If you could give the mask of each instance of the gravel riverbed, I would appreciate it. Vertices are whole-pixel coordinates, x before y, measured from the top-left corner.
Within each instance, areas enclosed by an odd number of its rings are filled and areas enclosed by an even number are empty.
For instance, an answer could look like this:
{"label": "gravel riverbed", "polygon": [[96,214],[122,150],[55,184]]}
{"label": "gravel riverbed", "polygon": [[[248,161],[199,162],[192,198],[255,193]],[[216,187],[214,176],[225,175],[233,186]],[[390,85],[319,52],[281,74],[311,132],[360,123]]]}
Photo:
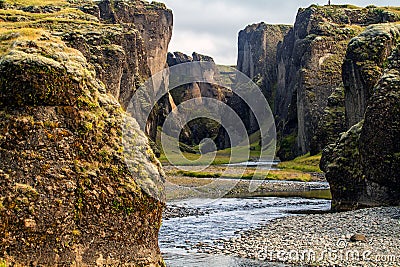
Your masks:
{"label": "gravel riverbed", "polygon": [[[174,176],[170,176],[167,178],[166,189],[166,195],[168,201],[179,199],[200,198],[238,197],[265,196],[287,196],[310,197],[317,197],[320,190],[329,190],[329,184],[326,182],[310,182],[280,181],[269,180],[261,181],[253,181],[233,179],[221,179],[182,177]],[[326,193],[320,197],[328,197]],[[249,189],[253,186],[253,190]],[[309,196],[306,195],[308,191]]]}
{"label": "gravel riverbed", "polygon": [[[300,215],[277,219],[257,229],[244,232],[232,239],[215,241],[213,245],[200,247],[198,252],[213,254],[224,254],[263,261],[287,263],[297,266],[400,266],[400,207],[386,207],[384,208],[374,208],[348,212],[305,215]],[[356,238],[362,241],[351,241],[356,233],[360,235]]]}

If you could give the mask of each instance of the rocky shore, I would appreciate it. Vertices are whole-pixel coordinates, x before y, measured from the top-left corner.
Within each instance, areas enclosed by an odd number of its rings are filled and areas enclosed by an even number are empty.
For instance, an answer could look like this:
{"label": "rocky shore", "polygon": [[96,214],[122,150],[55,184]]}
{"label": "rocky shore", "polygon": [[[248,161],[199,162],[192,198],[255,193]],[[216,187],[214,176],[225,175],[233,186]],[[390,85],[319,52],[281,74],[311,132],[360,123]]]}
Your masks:
{"label": "rocky shore", "polygon": [[210,211],[203,211],[202,209],[198,208],[189,208],[175,205],[171,204],[172,205],[167,205],[163,213],[163,218],[164,220],[168,220],[174,218],[179,218],[191,216],[200,216],[205,215],[210,213]]}
{"label": "rocky shore", "polygon": [[218,240],[212,247],[204,246],[199,248],[199,252],[213,254],[223,254],[270,262],[280,262],[297,266],[400,266],[400,245],[397,240],[400,235],[400,207],[388,207],[386,208],[374,208],[348,212],[293,216],[285,218],[277,219],[257,229],[244,232],[237,237],[227,240]]}

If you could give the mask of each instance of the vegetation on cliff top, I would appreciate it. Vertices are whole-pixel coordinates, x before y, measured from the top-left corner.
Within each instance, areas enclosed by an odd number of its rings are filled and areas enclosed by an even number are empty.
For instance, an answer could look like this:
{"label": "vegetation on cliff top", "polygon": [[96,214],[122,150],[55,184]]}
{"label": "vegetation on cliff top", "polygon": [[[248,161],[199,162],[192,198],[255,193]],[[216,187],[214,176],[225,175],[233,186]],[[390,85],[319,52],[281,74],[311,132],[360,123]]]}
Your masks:
{"label": "vegetation on cliff top", "polygon": [[13,5],[24,6],[51,6],[66,5],[68,2],[68,0],[0,0],[0,5],[5,3]]}

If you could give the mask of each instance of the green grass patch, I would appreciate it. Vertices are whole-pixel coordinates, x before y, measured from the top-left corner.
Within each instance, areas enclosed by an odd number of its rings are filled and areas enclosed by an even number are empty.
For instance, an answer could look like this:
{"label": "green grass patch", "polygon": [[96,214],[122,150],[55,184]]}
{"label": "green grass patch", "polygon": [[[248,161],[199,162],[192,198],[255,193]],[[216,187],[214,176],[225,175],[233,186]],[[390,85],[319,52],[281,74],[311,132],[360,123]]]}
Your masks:
{"label": "green grass patch", "polygon": [[3,2],[14,5],[25,6],[55,6],[66,5],[68,1],[64,0],[3,0]]}
{"label": "green grass patch", "polygon": [[332,196],[330,190],[313,190],[309,191],[304,191],[282,192],[259,192],[249,193],[230,195],[227,197],[280,197],[285,197],[283,198],[292,197],[297,197],[313,199],[332,199]]}
{"label": "green grass patch", "polygon": [[307,154],[299,157],[291,161],[282,162],[278,164],[278,168],[286,170],[295,170],[305,172],[322,172],[319,167],[319,165],[321,158],[321,154],[316,155],[311,157],[309,153]]}
{"label": "green grass patch", "polygon": [[[238,163],[248,161],[250,157],[250,159],[255,159],[260,157],[260,150],[258,144],[254,144],[254,150],[249,150],[249,158],[246,156],[249,149],[248,147],[244,147],[228,148],[223,150],[217,151],[214,159],[212,160],[211,165],[220,165],[232,163]],[[179,166],[203,166],[210,165],[210,161],[208,156],[212,156],[210,153],[206,154],[202,159],[201,154],[196,154],[185,152],[178,153],[180,152],[175,151],[169,154],[169,159],[163,152],[158,160],[164,165],[168,165],[172,163]],[[231,155],[234,154],[239,155],[238,157],[232,158]]]}
{"label": "green grass patch", "polygon": [[196,178],[217,178],[221,177],[222,174],[220,173],[202,172],[188,171],[186,171],[180,170],[173,173],[179,176],[191,177]]}
{"label": "green grass patch", "polygon": [[[261,155],[260,136],[260,131],[255,132],[249,136],[249,146],[242,144],[236,147],[223,149],[217,151],[214,159],[210,160],[212,153],[201,155],[199,150],[199,146],[189,146],[180,142],[179,143],[180,151],[170,151],[167,158],[162,148],[161,139],[161,127],[158,127],[156,143],[159,148],[161,153],[159,159],[160,162],[164,165],[168,165],[172,164],[178,166],[198,166],[219,165],[244,162],[251,160],[255,160],[259,159]],[[165,134],[166,142],[172,143],[177,142],[171,137]],[[264,151],[264,153],[269,155],[274,152],[268,151]]]}
{"label": "green grass patch", "polygon": [[247,170],[242,174],[223,174],[222,172],[202,171],[187,171],[179,170],[177,171],[172,171],[167,173],[168,175],[185,177],[198,178],[214,178],[233,179],[256,180],[276,180],[297,181],[308,182],[312,180],[311,174],[292,170],[272,171],[261,171]]}

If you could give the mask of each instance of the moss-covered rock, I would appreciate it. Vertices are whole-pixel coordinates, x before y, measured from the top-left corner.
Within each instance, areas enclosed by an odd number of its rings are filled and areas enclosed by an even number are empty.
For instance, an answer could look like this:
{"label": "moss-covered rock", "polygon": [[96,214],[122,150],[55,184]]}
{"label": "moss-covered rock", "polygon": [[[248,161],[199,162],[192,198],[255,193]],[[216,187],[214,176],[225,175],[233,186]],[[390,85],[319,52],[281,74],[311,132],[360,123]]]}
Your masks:
{"label": "moss-covered rock", "polygon": [[[321,167],[326,173],[326,178],[330,184],[333,198],[332,208],[336,210],[346,210],[372,206],[389,205],[400,205],[400,188],[399,183],[400,163],[399,159],[400,143],[400,45],[396,45],[389,54],[387,58],[387,65],[377,83],[370,91],[371,95],[367,102],[364,120],[354,126],[347,132],[334,144],[325,149],[321,162]],[[379,46],[381,40],[377,37],[378,44],[373,43],[365,43],[362,45],[368,47]],[[380,35],[386,34],[383,30]],[[365,51],[360,47],[359,51]]]}
{"label": "moss-covered rock", "polygon": [[[61,0],[45,1],[40,6],[39,1],[32,0],[36,5],[23,4],[24,1],[7,1],[5,10],[0,10],[0,20],[4,29],[11,29],[28,27],[46,29],[54,35],[60,36],[67,45],[81,51],[86,58],[95,68],[98,77],[106,86],[107,90],[117,98],[125,109],[135,92],[136,88],[140,87],[149,77],[163,69],[166,65],[166,59],[169,43],[171,39],[173,22],[172,11],[161,4],[133,0],[127,1],[118,0],[114,1],[97,1],[83,0],[67,1]],[[154,139],[156,134],[157,115],[160,111],[154,110],[148,122],[152,125],[146,133]],[[143,98],[150,99],[160,90],[165,90],[165,85],[154,86],[154,92],[148,92]],[[142,98],[134,104],[142,106]]]}
{"label": "moss-covered rock", "polygon": [[320,166],[321,170],[326,171],[326,177],[330,185],[332,196],[332,209],[337,210],[350,210],[359,207],[359,203],[355,196],[361,193],[364,183],[361,168],[360,158],[358,146],[359,142],[360,134],[364,122],[362,121],[349,130],[341,135],[340,139],[334,144],[327,146],[324,150]]}
{"label": "moss-covered rock", "polygon": [[[275,113],[277,117],[278,132],[286,134],[281,134],[283,140],[287,134],[297,131],[297,140],[296,147],[299,154],[304,154],[310,151],[314,154],[319,153],[324,146],[338,137],[337,134],[348,129],[341,123],[330,123],[326,125],[327,121],[340,119],[344,108],[337,106],[334,111],[329,105],[328,100],[337,88],[343,88],[342,79],[342,66],[346,53],[347,46],[351,39],[361,33],[367,25],[400,20],[398,10],[386,8],[381,9],[372,7],[362,8],[346,5],[318,6],[314,5],[308,8],[299,10],[293,30],[288,33],[278,51],[278,83],[275,104]],[[294,119],[288,115],[294,113],[294,107],[297,111],[297,126],[287,122]],[[295,94],[297,102],[295,106],[291,104]],[[383,14],[377,10],[383,10]]]}
{"label": "moss-covered rock", "polygon": [[400,40],[400,25],[392,24],[381,24],[371,26],[365,31],[350,42],[346,53],[346,57],[343,66],[343,80],[345,88],[346,102],[346,118],[347,128],[351,126],[363,119],[367,107],[368,99],[372,96],[374,87],[382,75],[384,70],[388,64],[388,59],[393,49]]}
{"label": "moss-covered rock", "polygon": [[[36,265],[90,266],[100,265],[164,266],[157,240],[163,208],[163,173],[148,144],[147,138],[135,120],[126,114],[116,98],[118,88],[109,86],[111,82],[100,70],[111,70],[111,76],[129,84],[129,92],[134,92],[136,83],[126,82],[130,80],[136,81],[146,78],[150,73],[142,37],[132,24],[126,28],[121,25],[103,25],[98,18],[79,10],[83,1],[73,4],[66,4],[43,14],[43,6],[24,10],[24,5],[8,6],[6,10],[0,10],[0,124],[0,257],[8,264],[21,266]],[[133,60],[137,66],[129,74],[124,71]],[[96,10],[94,3],[87,0],[88,10]],[[116,65],[113,70],[106,65],[111,63]],[[139,73],[142,65],[145,72]],[[127,55],[127,46],[131,54]],[[143,58],[143,63],[136,63]]]}
{"label": "moss-covered rock", "polygon": [[345,118],[345,106],[344,87],[339,87],[329,96],[327,106],[324,111],[321,119],[317,127],[315,135],[311,141],[310,148],[310,153],[313,155],[317,154],[324,149],[327,144],[330,144],[335,142],[338,136],[346,129]]}

